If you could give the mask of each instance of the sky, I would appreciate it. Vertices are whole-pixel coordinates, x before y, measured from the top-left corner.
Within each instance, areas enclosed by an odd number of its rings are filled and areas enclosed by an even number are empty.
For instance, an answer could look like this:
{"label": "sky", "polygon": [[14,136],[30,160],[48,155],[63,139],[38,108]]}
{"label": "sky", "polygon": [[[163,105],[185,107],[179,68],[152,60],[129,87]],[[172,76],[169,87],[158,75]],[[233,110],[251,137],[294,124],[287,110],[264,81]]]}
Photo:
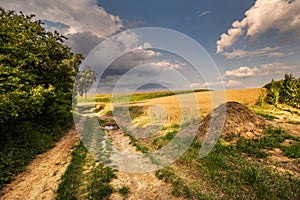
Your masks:
{"label": "sky", "polygon": [[36,13],[36,19],[41,19],[46,29],[50,31],[56,30],[69,38],[66,42],[71,48],[74,53],[82,53],[85,57],[82,68],[88,65],[98,73],[97,86],[97,92],[130,91],[141,89],[155,90],[159,88],[180,89],[200,88],[217,89],[231,89],[261,87],[273,79],[277,80],[283,78],[285,73],[293,73],[295,77],[300,77],[300,0],[188,0],[159,0],[146,1],[138,0],[55,0],[51,1],[43,0],[0,0],[0,6],[17,12],[22,11],[26,14]]}

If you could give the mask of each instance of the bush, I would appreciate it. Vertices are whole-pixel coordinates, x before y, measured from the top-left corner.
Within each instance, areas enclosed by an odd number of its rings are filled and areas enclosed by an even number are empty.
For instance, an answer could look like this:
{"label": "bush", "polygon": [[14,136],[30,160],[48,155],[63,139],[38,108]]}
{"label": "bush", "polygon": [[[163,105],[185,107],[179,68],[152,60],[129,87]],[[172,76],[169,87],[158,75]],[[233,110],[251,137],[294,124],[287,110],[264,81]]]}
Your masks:
{"label": "bush", "polygon": [[20,172],[29,161],[34,158],[36,154],[41,153],[52,146],[52,145],[72,123],[72,116],[71,112],[72,102],[72,94],[75,71],[73,60],[73,55],[68,47],[63,44],[65,37],[56,32],[47,32],[42,26],[41,21],[33,21],[34,15],[27,16],[22,13],[18,14],[13,11],[6,11],[0,7],[0,102],[0,153],[1,157],[0,162],[0,188],[13,177],[12,176]]}
{"label": "bush", "polygon": [[264,85],[267,90],[267,95],[266,100],[273,105],[277,106],[278,103],[281,103],[289,105],[295,107],[299,106],[300,102],[300,79],[296,79],[292,74],[285,74],[285,76],[283,80],[277,81],[272,80],[270,84]]}

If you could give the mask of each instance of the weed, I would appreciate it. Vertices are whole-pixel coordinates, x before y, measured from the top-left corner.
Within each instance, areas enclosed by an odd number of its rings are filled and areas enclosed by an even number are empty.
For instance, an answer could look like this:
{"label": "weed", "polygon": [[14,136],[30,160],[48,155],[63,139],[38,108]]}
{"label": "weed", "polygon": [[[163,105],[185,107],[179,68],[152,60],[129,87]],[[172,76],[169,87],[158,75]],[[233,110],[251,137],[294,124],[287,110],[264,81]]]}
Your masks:
{"label": "weed", "polygon": [[191,198],[192,195],[190,189],[184,182],[184,180],[177,176],[174,171],[171,167],[166,167],[162,169],[156,171],[156,175],[160,180],[164,180],[165,182],[173,184],[172,185],[172,194],[179,197],[180,196],[184,196],[188,198]]}
{"label": "weed", "polygon": [[281,148],[282,150],[286,149],[280,144],[283,142],[287,139],[296,140],[294,141],[299,141],[299,138],[298,138],[287,133],[281,129],[277,128],[270,127],[265,130],[266,137],[254,140],[253,140],[241,138],[237,141],[236,146],[237,149],[242,152],[246,153],[250,155],[253,155],[258,158],[264,158],[268,156],[262,149],[266,149]]}
{"label": "weed", "polygon": [[275,116],[268,113],[264,111],[253,110],[255,111],[253,112],[257,115],[261,116],[266,119],[271,121],[275,119],[277,119],[279,118]]}
{"label": "weed", "polygon": [[73,199],[77,199],[79,195],[78,192],[79,194],[78,188],[79,190],[81,183],[82,185],[82,175],[84,164],[85,159],[87,154],[87,150],[86,149],[82,143],[79,144],[72,153],[72,160],[65,173],[62,177],[61,182],[57,191],[57,195],[56,199],[58,200]]}
{"label": "weed", "polygon": [[237,150],[248,154],[253,155],[258,158],[265,158],[267,157],[267,153],[266,153],[260,149],[257,143],[256,143],[252,140],[245,139],[243,138],[239,138],[241,139],[237,140],[236,146]]}
{"label": "weed", "polygon": [[0,133],[0,191],[3,186],[11,181],[14,176],[23,171],[30,161],[36,157],[36,155],[40,154],[53,147],[54,143],[60,139],[63,134],[69,126],[63,127],[58,127],[47,128],[43,125],[38,124],[34,125],[28,122],[20,122],[19,124],[11,127],[5,127],[12,130],[2,130],[5,134]]}
{"label": "weed", "polygon": [[104,199],[109,197],[109,195],[113,193],[113,188],[109,185],[110,181],[112,178],[116,178],[116,176],[111,168],[107,167],[102,166],[104,165],[99,164],[99,165],[91,170],[89,187],[87,189],[89,193],[89,198],[96,199]]}
{"label": "weed", "polygon": [[[96,163],[92,156],[87,152],[87,150],[82,143],[78,145],[72,153],[72,158],[71,162],[62,178],[61,182],[57,191],[57,200],[80,199],[107,199],[112,192],[113,192],[113,188],[109,184],[112,178],[116,178],[116,176],[111,168],[107,167],[100,163]],[[91,170],[88,172],[86,172],[87,164]]]}
{"label": "weed", "polygon": [[250,185],[253,185],[257,183],[260,179],[260,170],[256,168],[249,166],[245,166],[242,168],[242,172],[241,172],[243,176],[242,176],[246,183]]}
{"label": "weed", "polygon": [[124,186],[119,189],[118,190],[118,191],[125,199],[127,197],[130,192],[130,188],[126,186]]}
{"label": "weed", "polygon": [[284,154],[284,155],[290,158],[300,158],[300,143],[298,142],[290,146],[284,147],[283,146]]}

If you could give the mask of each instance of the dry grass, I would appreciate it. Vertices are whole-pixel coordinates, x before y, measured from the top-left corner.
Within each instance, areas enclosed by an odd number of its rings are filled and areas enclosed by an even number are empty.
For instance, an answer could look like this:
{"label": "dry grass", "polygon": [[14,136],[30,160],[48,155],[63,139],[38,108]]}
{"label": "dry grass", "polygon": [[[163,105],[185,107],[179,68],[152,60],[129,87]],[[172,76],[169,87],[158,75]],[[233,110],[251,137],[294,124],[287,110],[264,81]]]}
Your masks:
{"label": "dry grass", "polygon": [[[211,113],[212,109],[218,107],[220,104],[231,101],[235,101],[245,105],[253,105],[257,102],[260,92],[261,88],[256,88],[252,89],[232,90],[225,91],[201,92],[189,94],[185,94],[173,96],[158,98],[134,104],[136,106],[140,106],[145,108],[144,113],[149,116],[153,120],[154,113],[161,113],[161,116],[154,116],[154,118],[164,120],[168,123],[174,122],[179,123],[192,118],[196,118],[197,116],[202,118],[208,114]],[[194,103],[198,101],[198,104]]]}

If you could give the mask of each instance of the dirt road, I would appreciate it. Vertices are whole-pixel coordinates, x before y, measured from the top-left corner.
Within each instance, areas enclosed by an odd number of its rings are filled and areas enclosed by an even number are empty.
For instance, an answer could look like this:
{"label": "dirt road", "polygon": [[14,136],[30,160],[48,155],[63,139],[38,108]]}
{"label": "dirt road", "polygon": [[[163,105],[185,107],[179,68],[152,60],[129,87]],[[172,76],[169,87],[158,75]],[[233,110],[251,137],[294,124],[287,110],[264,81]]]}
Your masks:
{"label": "dirt road", "polygon": [[37,156],[26,169],[25,171],[16,176],[14,180],[3,189],[3,195],[0,200],[22,200],[51,199],[55,199],[55,191],[57,190],[61,177],[64,173],[71,159],[71,152],[74,147],[78,144],[79,138],[75,129],[71,129],[66,135],[62,137],[60,141],[55,144],[55,147],[44,153]]}
{"label": "dirt road", "polygon": [[[128,195],[126,199],[181,199],[171,195],[171,185],[167,184],[163,181],[158,179],[155,175],[155,172],[141,173],[131,173],[123,171],[116,172],[117,178],[111,181],[111,185],[116,189],[126,186],[130,189],[130,193]],[[105,130],[106,135],[115,147],[116,147],[120,150],[133,153],[140,153],[136,149],[131,143],[130,137],[125,135],[121,129],[115,130]],[[111,200],[121,200],[124,198],[117,191],[110,196]]]}

